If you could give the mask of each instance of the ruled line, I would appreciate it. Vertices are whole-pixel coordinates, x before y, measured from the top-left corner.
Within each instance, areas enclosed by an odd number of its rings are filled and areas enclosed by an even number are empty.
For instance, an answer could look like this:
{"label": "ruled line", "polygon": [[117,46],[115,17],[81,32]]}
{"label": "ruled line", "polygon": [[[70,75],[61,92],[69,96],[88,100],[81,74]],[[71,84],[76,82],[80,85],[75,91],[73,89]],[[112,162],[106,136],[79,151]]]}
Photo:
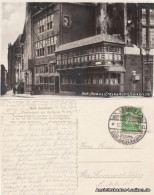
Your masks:
{"label": "ruled line", "polygon": [[140,163],[143,161],[82,161],[78,162],[82,164],[83,163]]}
{"label": "ruled line", "polygon": [[143,148],[78,148],[81,150],[88,150],[93,149],[91,150],[96,149],[121,149],[132,150],[130,149],[139,150]]}
{"label": "ruled line", "polygon": [[107,178],[105,179],[109,178],[107,179],[115,178],[113,179],[117,178],[119,179],[122,178],[120,179],[127,178],[144,178],[141,176],[131,176],[125,177],[127,176],[123,177],[121,177],[115,176],[117,177],[109,176],[103,176],[105,177],[101,176],[103,177],[81,177],[87,179],[91,179],[95,178],[93,179],[99,178],[97,179],[102,178]]}

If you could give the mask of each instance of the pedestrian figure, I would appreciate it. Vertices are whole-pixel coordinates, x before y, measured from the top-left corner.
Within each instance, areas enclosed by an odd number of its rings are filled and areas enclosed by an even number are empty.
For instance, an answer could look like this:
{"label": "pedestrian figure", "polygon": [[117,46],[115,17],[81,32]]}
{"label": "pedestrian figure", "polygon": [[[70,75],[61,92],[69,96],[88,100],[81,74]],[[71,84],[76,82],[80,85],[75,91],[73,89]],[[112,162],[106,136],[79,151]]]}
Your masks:
{"label": "pedestrian figure", "polygon": [[24,92],[24,87],[25,86],[21,85],[21,94],[25,93]]}
{"label": "pedestrian figure", "polygon": [[16,90],[16,94],[18,94],[19,93],[18,84],[15,86]]}
{"label": "pedestrian figure", "polygon": [[21,91],[20,90],[20,82],[17,87],[17,91],[19,95]]}
{"label": "pedestrian figure", "polygon": [[16,94],[16,87],[14,85],[13,90],[13,94]]}

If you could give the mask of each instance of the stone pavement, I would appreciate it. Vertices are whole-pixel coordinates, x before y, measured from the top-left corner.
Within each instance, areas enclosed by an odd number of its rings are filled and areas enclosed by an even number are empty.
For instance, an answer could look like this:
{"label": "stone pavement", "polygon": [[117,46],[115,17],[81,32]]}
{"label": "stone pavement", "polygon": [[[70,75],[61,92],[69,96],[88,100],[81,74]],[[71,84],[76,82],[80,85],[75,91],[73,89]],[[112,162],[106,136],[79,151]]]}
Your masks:
{"label": "stone pavement", "polygon": [[[90,99],[88,98],[95,99],[102,99],[106,98],[105,99],[108,97],[103,97],[91,96],[77,96],[69,95],[55,94],[41,95],[43,94],[39,95],[23,94],[13,94],[13,91],[12,90],[8,91],[5,95],[1,96],[2,99],[19,99],[24,98],[22,99],[27,98],[32,99],[36,98],[39,99],[60,99],[58,98],[63,99]],[[118,99],[125,98],[146,98],[142,96],[113,96],[108,99],[110,99],[115,98],[113,99],[118,98]]]}

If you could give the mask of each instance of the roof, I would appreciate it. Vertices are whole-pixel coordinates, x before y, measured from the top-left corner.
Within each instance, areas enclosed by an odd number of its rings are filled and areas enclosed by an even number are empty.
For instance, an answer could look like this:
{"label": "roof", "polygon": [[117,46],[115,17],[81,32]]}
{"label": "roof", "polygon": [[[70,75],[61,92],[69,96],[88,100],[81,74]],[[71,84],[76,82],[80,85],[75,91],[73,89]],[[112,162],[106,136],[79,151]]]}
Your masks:
{"label": "roof", "polygon": [[13,44],[13,46],[17,46],[16,47],[20,46],[21,36],[21,34],[19,34],[16,40]]}
{"label": "roof", "polygon": [[[35,3],[36,2],[32,3],[28,3],[34,5],[32,8],[35,12],[32,16],[33,17],[46,10],[46,9],[51,7],[52,6],[54,5],[52,4],[56,4],[56,2],[48,2],[50,3],[46,2],[46,3],[39,2]],[[63,4],[67,4],[65,3],[70,4],[82,5],[83,7],[83,5],[88,6],[95,5],[95,3],[91,3],[77,2],[63,2]],[[57,1],[57,4],[61,4],[59,3]],[[38,9],[37,13],[36,10],[36,9]]]}
{"label": "roof", "polygon": [[120,38],[116,36],[112,35],[104,34],[99,34],[101,35],[97,35],[83,39],[76,41],[61,45],[62,46],[59,46],[57,50],[56,51],[56,52],[60,52],[62,51],[71,49],[81,47],[88,45],[89,45],[102,42],[114,43],[119,44],[124,44],[124,41]]}

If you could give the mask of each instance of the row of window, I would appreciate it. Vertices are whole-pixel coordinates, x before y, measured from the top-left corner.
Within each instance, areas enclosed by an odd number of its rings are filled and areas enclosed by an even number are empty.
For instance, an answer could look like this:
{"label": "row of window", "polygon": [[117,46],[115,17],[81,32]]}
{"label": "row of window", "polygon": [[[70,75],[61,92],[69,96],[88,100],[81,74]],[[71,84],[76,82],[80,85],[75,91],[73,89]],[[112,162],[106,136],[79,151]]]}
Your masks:
{"label": "row of window", "polygon": [[35,45],[37,49],[40,48],[45,47],[45,45],[49,45],[47,46],[51,45],[55,45],[57,43],[57,39],[56,35],[51,37],[50,37],[46,39],[42,40],[36,42]]}
{"label": "row of window", "polygon": [[53,76],[47,77],[37,76],[36,79],[36,84],[53,84],[54,82],[54,77]]}
{"label": "row of window", "polygon": [[38,32],[41,33],[45,32],[45,28],[46,29],[48,30],[53,29],[53,21],[54,15],[52,14],[48,16],[47,16],[44,18],[38,21]]}
{"label": "row of window", "polygon": [[51,14],[42,19],[38,21],[38,26],[42,25],[48,22],[53,21],[54,16],[55,15]]}
{"label": "row of window", "polygon": [[37,57],[41,57],[45,55],[45,52],[48,52],[47,53],[47,55],[54,54],[56,47],[55,45],[52,45],[47,47],[47,51],[45,49],[46,48],[43,48],[37,49],[36,53]]}
{"label": "row of window", "polygon": [[43,48],[39,48],[41,49],[37,49],[37,57],[39,57],[44,56],[45,52],[45,49]]}
{"label": "row of window", "polygon": [[46,26],[44,25],[39,26],[38,28],[38,32],[41,33],[45,32],[46,27],[48,31],[49,30],[53,29],[53,22],[51,21],[49,22],[48,22]]}
{"label": "row of window", "polygon": [[40,25],[42,26],[39,26],[39,33],[43,33],[45,28],[44,25]]}
{"label": "row of window", "polygon": [[[51,37],[45,40],[43,40],[36,42],[36,56],[39,57],[44,56],[46,51],[48,55],[53,54],[55,52],[56,46],[57,37],[56,36],[52,36],[54,37]],[[47,44],[47,48],[46,46]]]}
{"label": "row of window", "polygon": [[[44,18],[38,21],[38,33],[42,33],[45,32],[45,29],[49,30],[53,29],[54,24],[53,21],[54,16],[52,13],[51,15]],[[63,26],[68,27],[70,27],[72,22],[70,16],[64,15],[63,18]]]}
{"label": "row of window", "polygon": [[103,60],[108,61],[122,61],[123,59],[123,55],[119,54],[106,53],[104,56],[100,53],[97,54],[93,55],[95,54],[84,55],[79,57],[67,58],[61,60],[57,60],[57,65],[66,65],[79,63],[86,62],[101,61]]}
{"label": "row of window", "polygon": [[123,48],[115,46],[106,46],[104,47],[98,46],[95,47],[81,50],[77,50],[73,52],[71,52],[60,54],[57,55],[57,60],[64,59],[68,57],[68,58],[71,57],[75,57],[88,54],[101,53],[114,53],[123,54]]}
{"label": "row of window", "polygon": [[36,48],[38,49],[39,48],[43,48],[45,45],[45,40],[40,40],[42,41],[37,41],[35,44]]}
{"label": "row of window", "polygon": [[50,45],[52,46],[48,46],[48,54],[53,54],[55,51],[56,46],[54,45]]}
{"label": "row of window", "polygon": [[[115,73],[111,73],[110,76],[110,81],[107,74],[93,74],[95,73],[91,74],[83,75],[83,84],[107,84],[111,83],[109,84],[114,85],[120,84],[120,74]],[[76,76],[74,75],[62,75],[60,79],[61,80],[61,84],[76,84]]]}
{"label": "row of window", "polygon": [[[150,21],[150,25],[154,25],[154,9],[150,9],[149,12],[149,21],[150,19],[149,23]],[[147,23],[146,17],[147,11],[146,9],[142,9],[142,25],[146,25]]]}
{"label": "row of window", "polygon": [[37,65],[35,68],[35,72],[36,74],[40,74],[53,73],[55,72],[54,65],[52,64],[46,64],[42,65]]}

